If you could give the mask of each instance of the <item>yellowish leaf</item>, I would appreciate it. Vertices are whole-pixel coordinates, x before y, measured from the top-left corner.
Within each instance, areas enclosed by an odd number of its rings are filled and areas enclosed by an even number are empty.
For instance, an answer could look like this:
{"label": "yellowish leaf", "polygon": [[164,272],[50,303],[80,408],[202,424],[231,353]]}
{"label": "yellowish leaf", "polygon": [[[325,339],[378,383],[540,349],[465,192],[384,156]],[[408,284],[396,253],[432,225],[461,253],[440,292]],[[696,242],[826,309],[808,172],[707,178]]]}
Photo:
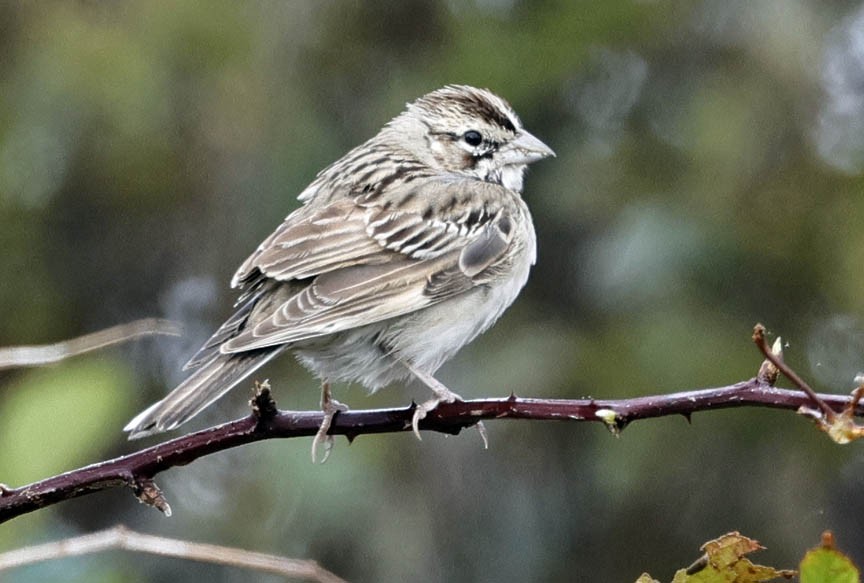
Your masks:
{"label": "yellowish leaf", "polygon": [[734,532],[722,536],[703,545],[701,550],[705,551],[705,556],[698,562],[686,570],[681,570],[676,573],[673,583],[757,583],[771,581],[782,578],[791,579],[795,573],[790,570],[778,570],[770,567],[753,564],[745,555],[764,548],[753,540]]}

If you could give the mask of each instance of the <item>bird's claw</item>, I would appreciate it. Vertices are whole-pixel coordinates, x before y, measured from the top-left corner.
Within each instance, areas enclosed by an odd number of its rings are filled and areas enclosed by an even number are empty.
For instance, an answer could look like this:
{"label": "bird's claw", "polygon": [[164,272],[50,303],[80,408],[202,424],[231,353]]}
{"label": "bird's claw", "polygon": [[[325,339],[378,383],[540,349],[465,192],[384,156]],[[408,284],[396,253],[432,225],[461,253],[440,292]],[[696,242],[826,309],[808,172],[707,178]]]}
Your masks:
{"label": "bird's claw", "polygon": [[320,463],[325,463],[329,457],[333,447],[334,441],[333,436],[328,434],[330,427],[335,416],[340,412],[348,411],[349,407],[335,399],[332,398],[330,390],[329,383],[322,384],[322,391],[321,408],[324,413],[324,417],[320,426],[313,440],[311,448],[311,457],[313,464],[318,463],[317,458],[317,449],[320,444],[324,444],[324,453]]}
{"label": "bird's claw", "polygon": [[433,410],[441,403],[452,403],[458,400],[462,402],[462,398],[448,389],[446,393],[437,391],[435,397],[424,402],[416,406],[412,418],[412,429],[418,440],[422,440],[419,428],[419,422],[426,417],[429,412]]}
{"label": "bird's claw", "polygon": [[[428,412],[433,411],[441,402],[451,403],[457,400],[463,400],[459,396],[454,393],[450,399],[431,399],[415,407],[411,425],[414,433],[418,440],[423,440],[419,431],[419,422],[427,416]],[[478,421],[475,425],[484,444],[484,449],[488,449],[488,435],[483,421]]]}

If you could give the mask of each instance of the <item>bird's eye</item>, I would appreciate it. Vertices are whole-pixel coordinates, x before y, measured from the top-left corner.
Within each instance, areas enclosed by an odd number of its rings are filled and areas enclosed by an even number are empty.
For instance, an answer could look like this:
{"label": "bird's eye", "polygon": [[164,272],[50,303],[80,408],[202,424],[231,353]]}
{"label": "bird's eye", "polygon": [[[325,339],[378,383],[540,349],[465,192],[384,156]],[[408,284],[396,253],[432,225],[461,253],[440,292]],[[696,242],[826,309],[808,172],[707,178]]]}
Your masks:
{"label": "bird's eye", "polygon": [[469,145],[473,147],[479,146],[483,140],[482,135],[477,131],[473,130],[469,130],[464,133],[463,138],[465,142]]}

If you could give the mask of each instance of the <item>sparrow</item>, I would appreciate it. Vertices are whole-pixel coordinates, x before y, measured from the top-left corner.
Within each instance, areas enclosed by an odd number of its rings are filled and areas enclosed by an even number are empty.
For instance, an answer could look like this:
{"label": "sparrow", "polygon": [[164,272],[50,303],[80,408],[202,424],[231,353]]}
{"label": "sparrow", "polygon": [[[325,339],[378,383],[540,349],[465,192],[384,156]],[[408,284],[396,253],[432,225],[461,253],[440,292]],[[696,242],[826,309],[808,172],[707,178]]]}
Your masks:
{"label": "sparrow", "polygon": [[531,216],[521,194],[527,165],[555,154],[549,147],[526,130],[510,104],[490,91],[462,85],[449,85],[418,98],[374,136],[319,173],[298,198],[302,202],[240,266],[230,284],[241,292],[233,313],[183,368],[194,371],[177,388],[132,419],[125,428],[131,440],[172,429],[188,421],[271,359],[288,350],[321,381],[325,420],[313,445],[324,439],[334,414],[345,407],[330,397],[330,382],[358,382],[373,392],[386,385],[413,378],[425,384],[435,396],[415,408],[412,425],[419,439],[419,421],[439,404],[461,398],[432,376],[443,363],[496,322],[524,286],[536,257],[536,238]]}

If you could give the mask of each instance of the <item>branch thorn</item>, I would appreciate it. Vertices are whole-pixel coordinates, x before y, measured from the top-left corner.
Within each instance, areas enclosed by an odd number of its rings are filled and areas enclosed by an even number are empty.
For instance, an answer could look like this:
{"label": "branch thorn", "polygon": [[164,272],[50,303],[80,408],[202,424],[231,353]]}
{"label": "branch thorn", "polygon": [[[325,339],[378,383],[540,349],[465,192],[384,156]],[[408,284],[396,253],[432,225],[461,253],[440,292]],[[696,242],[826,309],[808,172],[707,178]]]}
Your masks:
{"label": "branch thorn", "polygon": [[163,493],[152,478],[141,478],[136,480],[133,490],[135,495],[141,503],[154,507],[168,517],[172,516],[172,511],[170,506],[165,498]]}

